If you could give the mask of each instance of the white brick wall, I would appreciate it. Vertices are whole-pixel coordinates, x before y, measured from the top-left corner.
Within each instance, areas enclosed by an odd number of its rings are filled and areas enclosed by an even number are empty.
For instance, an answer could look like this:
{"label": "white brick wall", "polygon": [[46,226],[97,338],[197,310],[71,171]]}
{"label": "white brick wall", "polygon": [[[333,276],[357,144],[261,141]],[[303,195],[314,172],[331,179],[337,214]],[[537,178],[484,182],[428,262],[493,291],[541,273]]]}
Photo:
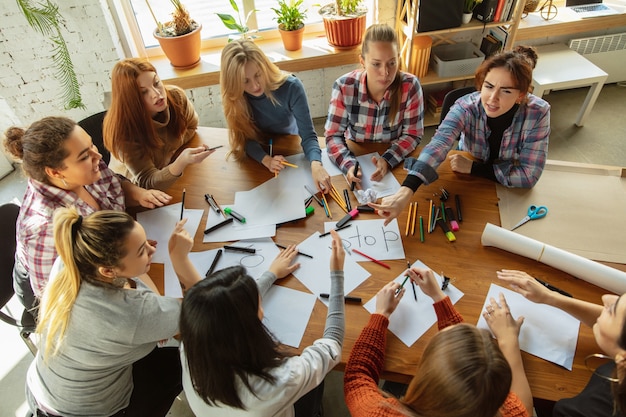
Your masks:
{"label": "white brick wall", "polygon": [[[53,115],[65,115],[77,121],[91,114],[104,110],[103,98],[105,91],[110,91],[110,70],[122,56],[119,37],[109,29],[112,21],[106,0],[55,0],[65,21],[62,32],[72,56],[86,109],[64,110],[60,98],[60,86],[54,75],[51,60],[52,43],[30,28],[14,1],[6,1],[0,15],[0,100],[4,101],[22,126],[26,126],[43,117]],[[313,117],[326,117],[332,83],[338,77],[356,67],[350,65],[301,72],[296,74],[305,85]],[[197,109],[202,125],[220,127],[225,127],[221,105],[219,86],[207,86],[186,91]],[[388,18],[390,11],[395,11],[395,2],[389,2],[379,14]],[[0,108],[0,117],[6,118],[6,111]]]}

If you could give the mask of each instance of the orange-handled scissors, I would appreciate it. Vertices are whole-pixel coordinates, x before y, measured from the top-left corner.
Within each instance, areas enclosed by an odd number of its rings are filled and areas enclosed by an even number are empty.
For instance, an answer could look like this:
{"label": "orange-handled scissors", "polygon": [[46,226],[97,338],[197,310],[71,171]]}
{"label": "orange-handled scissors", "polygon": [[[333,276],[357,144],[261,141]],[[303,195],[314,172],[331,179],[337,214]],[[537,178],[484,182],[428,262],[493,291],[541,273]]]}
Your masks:
{"label": "orange-handled scissors", "polygon": [[514,226],[511,230],[514,230],[519,227],[531,220],[534,220],[542,218],[546,216],[548,212],[548,208],[545,206],[538,206],[532,205],[528,207],[527,215],[521,221]]}

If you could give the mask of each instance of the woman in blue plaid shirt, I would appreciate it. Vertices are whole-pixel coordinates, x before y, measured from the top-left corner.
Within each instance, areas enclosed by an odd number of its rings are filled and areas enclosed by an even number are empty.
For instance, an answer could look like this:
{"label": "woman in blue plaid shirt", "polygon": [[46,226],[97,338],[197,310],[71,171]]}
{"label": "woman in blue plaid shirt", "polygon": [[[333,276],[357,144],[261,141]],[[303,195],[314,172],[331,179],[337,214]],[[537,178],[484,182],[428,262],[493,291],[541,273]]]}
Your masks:
{"label": "woman in blue plaid shirt", "polygon": [[[545,101],[529,93],[532,81],[532,71],[537,59],[535,49],[519,46],[514,50],[494,55],[483,62],[475,73],[475,84],[478,91],[467,95],[457,100],[438,128],[430,143],[423,149],[418,158],[409,158],[404,162],[409,174],[397,193],[382,200],[381,204],[371,204],[388,223],[401,212],[421,184],[430,184],[438,178],[436,169],[447,156],[453,172],[478,176],[490,179],[508,187],[531,188],[536,184],[542,173],[547,156],[550,127],[550,105]],[[448,155],[459,137],[458,149],[465,152]]]}
{"label": "woman in blue plaid shirt", "polygon": [[355,157],[346,144],[346,139],[361,142],[390,143],[389,148],[383,153],[382,158],[374,158],[373,162],[377,168],[371,177],[371,181],[380,181],[388,171],[401,163],[418,145],[423,134],[423,97],[421,87],[416,76],[399,71],[400,57],[400,50],[396,33],[390,26],[383,24],[369,26],[364,37],[360,58],[360,62],[364,69],[355,70],[337,79],[334,84],[325,129],[326,145],[330,159],[346,174],[349,183],[355,182],[359,189],[361,172],[354,176]]}

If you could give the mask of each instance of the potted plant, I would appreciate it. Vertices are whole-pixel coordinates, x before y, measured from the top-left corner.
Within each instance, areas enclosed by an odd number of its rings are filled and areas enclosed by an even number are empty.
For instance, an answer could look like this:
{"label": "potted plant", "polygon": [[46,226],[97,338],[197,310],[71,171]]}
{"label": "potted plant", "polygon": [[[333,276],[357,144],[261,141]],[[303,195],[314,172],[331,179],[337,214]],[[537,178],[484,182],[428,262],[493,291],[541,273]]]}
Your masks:
{"label": "potted plant", "polygon": [[322,17],[327,38],[329,44],[334,47],[340,49],[351,49],[360,45],[365,31],[367,8],[361,4],[361,0],[336,0],[334,2],[321,7],[319,13]]}
{"label": "potted plant", "polygon": [[156,18],[148,1],[145,1],[157,25],[153,35],[158,41],[163,51],[174,67],[179,68],[187,68],[195,66],[200,62],[201,32],[202,26],[191,18],[187,10],[180,0],[170,0],[174,8],[171,21],[164,23],[159,22]]}
{"label": "potted plant", "polygon": [[463,7],[463,13],[462,22],[465,24],[469,23],[473,15],[474,10],[478,4],[482,3],[482,0],[464,0]]}
{"label": "potted plant", "polygon": [[228,42],[238,38],[249,39],[253,40],[258,37],[253,33],[257,32],[256,30],[250,31],[248,26],[248,21],[252,15],[258,9],[251,10],[244,19],[243,19],[238,6],[235,0],[229,0],[231,6],[237,17],[236,19],[232,14],[216,13],[222,22],[228,29],[235,30],[240,34],[236,36],[229,35]]}
{"label": "potted plant", "polygon": [[287,51],[295,51],[301,49],[304,31],[304,21],[306,17],[306,10],[302,11],[300,8],[304,0],[278,0],[278,4],[279,8],[272,8],[276,15],[276,19],[283,43],[284,47]]}

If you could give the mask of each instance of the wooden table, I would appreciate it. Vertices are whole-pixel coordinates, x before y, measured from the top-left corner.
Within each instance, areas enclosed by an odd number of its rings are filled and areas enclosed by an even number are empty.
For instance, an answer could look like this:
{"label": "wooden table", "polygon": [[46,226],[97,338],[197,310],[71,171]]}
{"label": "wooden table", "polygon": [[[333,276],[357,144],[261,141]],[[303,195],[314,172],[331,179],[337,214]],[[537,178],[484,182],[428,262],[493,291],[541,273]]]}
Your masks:
{"label": "wooden table", "polygon": [[[398,218],[406,255],[410,261],[420,260],[437,272],[443,271],[464,294],[455,306],[468,323],[477,323],[485,297],[492,282],[497,282],[495,272],[502,268],[523,270],[540,277],[584,300],[601,303],[600,297],[607,291],[540,263],[499,249],[481,246],[480,240],[486,221],[500,226],[495,184],[488,180],[453,173],[445,162],[439,169],[440,179],[433,184],[421,187],[411,200],[418,202],[418,214],[427,218],[428,205],[427,198],[432,198],[443,187],[453,195],[457,194],[461,196],[463,220],[454,243],[449,243],[439,228],[426,236],[425,243],[420,243],[419,233],[408,237],[404,236],[407,218],[407,210]],[[229,148],[226,129],[201,127],[192,144],[225,145],[200,164],[187,167],[183,176],[169,190],[174,203],[181,201],[182,188],[186,188],[186,207],[209,210],[203,197],[204,193],[211,193],[223,204],[233,203],[236,192],[251,189],[273,177],[265,167],[251,160],[241,164],[225,158]],[[551,363],[523,352],[524,364],[534,396],[551,400],[574,396],[581,391],[592,374],[584,366],[584,356],[599,352],[590,329],[582,325],[572,372]],[[393,334],[389,332],[384,378],[401,382],[409,382],[415,371],[426,345],[437,330],[435,325],[411,347],[407,347]],[[391,266],[390,271],[371,262],[360,263],[373,275],[350,294],[366,300],[371,299],[383,285],[395,278],[407,267],[404,260],[387,261]],[[286,244],[297,244],[316,231],[324,231],[323,224],[327,219],[317,206],[313,216],[277,228],[277,240]],[[337,370],[343,370],[354,343],[369,318],[370,313],[361,306],[348,303],[346,307],[346,335],[344,340],[342,361]],[[306,347],[322,335],[327,308],[317,301],[300,347]],[[273,153],[287,155],[301,152],[299,141],[276,141]],[[218,243],[202,243],[206,212],[195,237],[194,251],[208,250],[223,245]],[[295,277],[290,276],[276,283],[301,291],[310,292]],[[387,146],[370,145],[365,147],[349,144],[357,155],[375,151],[382,153]],[[162,285],[162,268],[155,264],[151,273],[158,285]],[[339,191],[346,187],[346,181],[340,175],[332,180]],[[406,171],[400,166],[393,171],[400,182],[406,177]],[[359,219],[378,218],[374,214],[360,214]],[[331,209],[341,212],[331,200]],[[625,270],[626,265],[610,265]]]}

